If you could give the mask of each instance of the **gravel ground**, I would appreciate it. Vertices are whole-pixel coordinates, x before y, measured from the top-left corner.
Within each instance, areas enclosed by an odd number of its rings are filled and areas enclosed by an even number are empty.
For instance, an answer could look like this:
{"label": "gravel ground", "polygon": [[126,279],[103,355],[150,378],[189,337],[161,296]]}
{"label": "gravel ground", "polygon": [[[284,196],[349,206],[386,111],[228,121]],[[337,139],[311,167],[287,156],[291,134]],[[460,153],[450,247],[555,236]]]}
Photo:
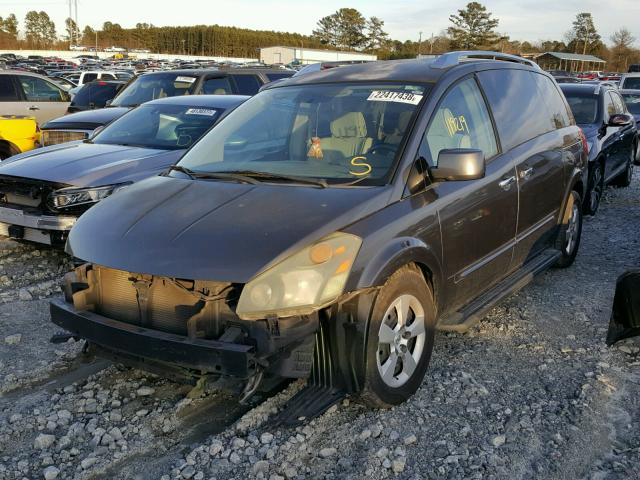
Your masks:
{"label": "gravel ground", "polygon": [[438,334],[430,368],[419,392],[404,405],[385,411],[368,410],[353,399],[347,399],[317,419],[295,429],[274,428],[268,419],[302,386],[299,382],[266,399],[256,399],[252,407],[243,407],[221,393],[190,399],[190,388],[144,373],[84,357],[81,343],[49,344],[48,339],[56,330],[48,321],[47,296],[56,295],[58,279],[70,266],[62,253],[0,239],[0,479],[125,479],[346,478],[374,480],[387,478],[428,479],[491,478],[495,479],[640,479],[640,341],[628,340],[611,349],[604,345],[616,278],[626,269],[639,266],[640,180],[637,176],[629,189],[608,189],[597,217],[585,220],[582,244],[576,264],[569,269],[548,271],[519,293],[504,301],[467,334]]}

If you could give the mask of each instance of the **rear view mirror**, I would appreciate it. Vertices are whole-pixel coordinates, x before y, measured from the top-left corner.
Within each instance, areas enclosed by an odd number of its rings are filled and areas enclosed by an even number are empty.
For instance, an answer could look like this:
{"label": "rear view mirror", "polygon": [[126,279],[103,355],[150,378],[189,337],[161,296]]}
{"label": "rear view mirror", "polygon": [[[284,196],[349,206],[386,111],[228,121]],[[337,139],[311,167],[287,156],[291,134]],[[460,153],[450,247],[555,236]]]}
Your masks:
{"label": "rear view mirror", "polygon": [[431,168],[431,174],[434,181],[452,181],[471,180],[483,178],[485,174],[485,164],[484,155],[481,150],[473,149],[444,149],[439,152],[437,168]]}
{"label": "rear view mirror", "polygon": [[607,345],[611,345],[618,341],[623,339],[640,335],[640,270],[633,270],[626,272],[619,277],[617,281],[612,312],[606,341]]}
{"label": "rear view mirror", "polygon": [[619,127],[631,125],[634,120],[633,116],[626,114],[613,114],[609,119],[608,126]]}

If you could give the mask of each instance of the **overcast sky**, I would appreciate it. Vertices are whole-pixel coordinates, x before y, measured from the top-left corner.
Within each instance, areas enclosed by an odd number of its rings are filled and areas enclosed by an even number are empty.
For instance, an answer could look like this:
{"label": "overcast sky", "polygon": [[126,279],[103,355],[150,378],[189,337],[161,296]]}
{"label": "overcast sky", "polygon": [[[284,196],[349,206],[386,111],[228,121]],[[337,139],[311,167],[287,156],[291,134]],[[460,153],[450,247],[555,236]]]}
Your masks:
{"label": "overcast sky", "polygon": [[[78,21],[81,28],[88,24],[95,28],[107,20],[132,28],[137,22],[151,23],[157,26],[176,25],[215,24],[260,29],[296,32],[310,34],[319,18],[330,14],[342,7],[358,8],[365,16],[377,16],[385,21],[386,29],[392,38],[403,40],[417,40],[420,30],[425,38],[449,27],[448,16],[466,5],[468,0],[361,0],[354,1],[312,0],[78,0]],[[608,44],[611,34],[623,25],[629,28],[635,37],[640,38],[640,0],[486,0],[482,2],[500,21],[498,31],[514,39],[533,41],[548,39],[562,39],[578,12],[592,12],[597,29]],[[30,10],[45,10],[56,22],[58,35],[64,32],[64,20],[68,15],[68,2],[64,0],[0,0],[0,17],[15,13],[22,27],[25,14]]]}

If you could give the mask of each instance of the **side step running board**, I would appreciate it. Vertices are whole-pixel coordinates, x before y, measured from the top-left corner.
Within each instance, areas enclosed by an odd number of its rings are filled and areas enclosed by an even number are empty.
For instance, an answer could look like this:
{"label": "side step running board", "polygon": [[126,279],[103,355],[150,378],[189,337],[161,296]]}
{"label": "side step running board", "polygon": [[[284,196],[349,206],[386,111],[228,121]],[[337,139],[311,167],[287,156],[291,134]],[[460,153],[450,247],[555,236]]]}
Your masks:
{"label": "side step running board", "polygon": [[505,297],[521,289],[533,280],[536,275],[546,270],[556,262],[562,253],[557,250],[546,250],[533,259],[520,269],[499,283],[481,296],[458,311],[441,318],[437,326],[437,330],[451,332],[464,333],[486,315],[496,303]]}

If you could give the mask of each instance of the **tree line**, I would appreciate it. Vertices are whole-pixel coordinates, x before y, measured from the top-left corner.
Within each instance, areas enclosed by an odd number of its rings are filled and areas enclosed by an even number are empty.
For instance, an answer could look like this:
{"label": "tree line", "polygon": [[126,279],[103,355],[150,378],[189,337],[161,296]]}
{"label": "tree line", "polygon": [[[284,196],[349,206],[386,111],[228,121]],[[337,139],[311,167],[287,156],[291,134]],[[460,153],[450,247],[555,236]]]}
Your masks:
{"label": "tree line", "polygon": [[63,36],[58,36],[55,25],[46,12],[29,11],[24,18],[23,36],[19,37],[19,23],[14,13],[0,19],[0,48],[5,49],[65,49],[72,43],[103,48],[113,45],[133,49],[148,49],[156,53],[259,58],[259,48],[277,45],[310,48],[325,48],[373,53],[382,59],[411,58],[419,54],[435,54],[458,49],[472,50],[483,49],[519,54],[551,51],[595,55],[607,61],[607,69],[614,71],[626,70],[628,63],[640,63],[640,50],[633,47],[635,39],[627,28],[621,28],[610,37],[611,47],[606,46],[596,28],[592,14],[587,12],[578,13],[564,38],[533,43],[513,39],[499,32],[499,20],[480,3],[473,1],[449,17],[450,26],[436,35],[432,35],[420,41],[400,41],[391,39],[384,29],[384,21],[376,17],[367,18],[355,8],[341,8],[334,13],[319,19],[311,35],[261,30],[254,30],[216,25],[204,25],[173,27],[159,27],[146,23],[137,23],[134,28],[124,28],[119,24],[107,20],[97,31],[88,25],[81,31],[71,18],[66,18]]}

